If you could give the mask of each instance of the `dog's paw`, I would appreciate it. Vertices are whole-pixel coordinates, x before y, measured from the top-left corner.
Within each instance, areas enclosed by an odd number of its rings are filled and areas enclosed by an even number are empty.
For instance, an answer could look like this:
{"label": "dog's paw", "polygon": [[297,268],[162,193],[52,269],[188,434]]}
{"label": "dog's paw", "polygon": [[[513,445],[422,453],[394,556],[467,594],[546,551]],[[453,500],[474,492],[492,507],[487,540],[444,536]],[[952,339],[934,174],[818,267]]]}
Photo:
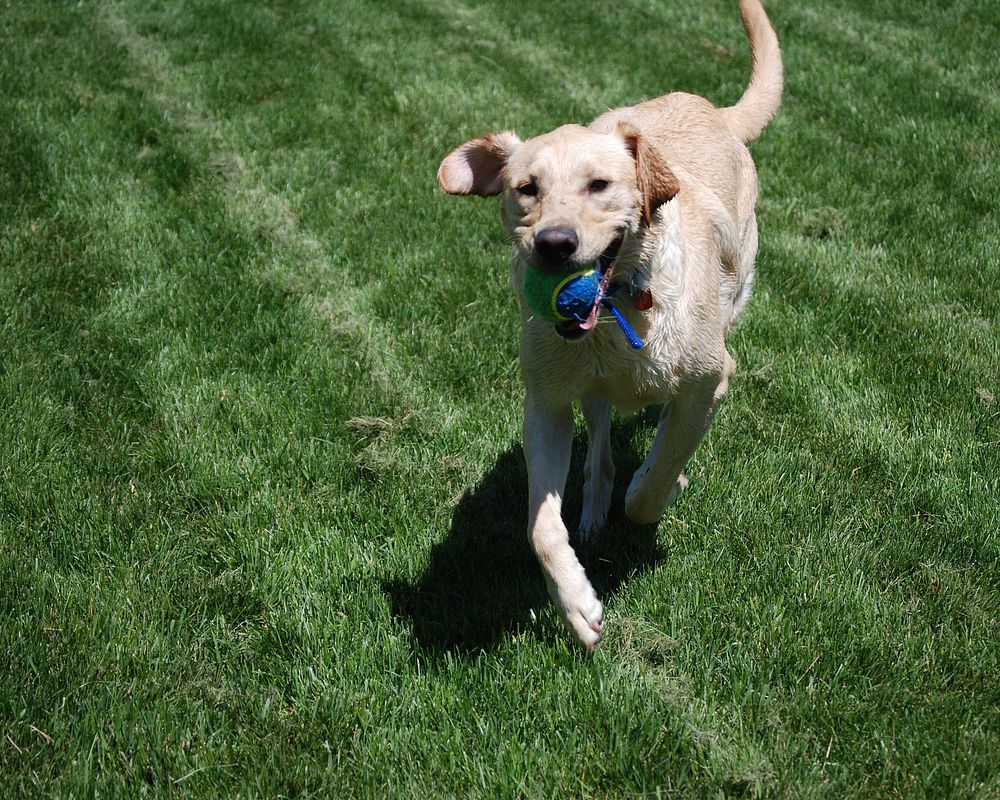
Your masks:
{"label": "dog's paw", "polygon": [[667,507],[673,504],[688,485],[688,481],[683,471],[674,483],[666,492],[662,492],[659,487],[651,487],[647,481],[643,480],[647,475],[637,473],[634,477],[625,497],[625,510],[628,517],[635,523],[644,525],[656,523],[660,518]]}
{"label": "dog's paw", "polygon": [[610,497],[601,498],[601,502],[585,501],[579,525],[577,530],[577,534],[580,541],[586,541],[593,535],[600,532],[606,526],[610,505]]}
{"label": "dog's paw", "polygon": [[591,651],[595,649],[602,636],[604,625],[604,614],[602,605],[589,581],[584,576],[580,582],[576,582],[572,588],[556,589],[550,585],[550,594],[561,616],[574,635],[578,642]]}
{"label": "dog's paw", "polygon": [[593,534],[600,532],[606,525],[611,504],[614,478],[614,469],[609,460],[607,467],[595,475],[587,474],[583,489],[583,498],[581,518],[578,529],[578,536],[581,541],[585,541]]}
{"label": "dog's paw", "polygon": [[673,485],[667,495],[666,501],[664,506],[664,510],[675,502],[683,491],[687,489],[689,482],[684,472],[681,472],[677,480]]}
{"label": "dog's paw", "polygon": [[590,588],[589,597],[581,598],[572,602],[562,609],[563,619],[570,628],[577,640],[591,652],[595,649],[603,634],[604,624],[604,617],[603,606],[594,593]]}

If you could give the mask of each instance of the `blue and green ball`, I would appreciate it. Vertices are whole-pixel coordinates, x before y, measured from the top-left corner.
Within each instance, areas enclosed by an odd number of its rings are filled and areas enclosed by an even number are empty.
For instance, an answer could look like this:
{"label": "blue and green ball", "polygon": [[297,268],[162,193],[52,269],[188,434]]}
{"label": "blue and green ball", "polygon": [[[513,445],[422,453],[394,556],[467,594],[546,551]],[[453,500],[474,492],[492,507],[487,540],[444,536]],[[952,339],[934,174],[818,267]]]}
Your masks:
{"label": "blue and green ball", "polygon": [[600,292],[601,276],[596,269],[590,268],[568,273],[564,271],[550,271],[528,266],[525,270],[523,286],[526,301],[531,309],[539,316],[549,321],[556,323],[574,320],[581,323],[586,321]]}

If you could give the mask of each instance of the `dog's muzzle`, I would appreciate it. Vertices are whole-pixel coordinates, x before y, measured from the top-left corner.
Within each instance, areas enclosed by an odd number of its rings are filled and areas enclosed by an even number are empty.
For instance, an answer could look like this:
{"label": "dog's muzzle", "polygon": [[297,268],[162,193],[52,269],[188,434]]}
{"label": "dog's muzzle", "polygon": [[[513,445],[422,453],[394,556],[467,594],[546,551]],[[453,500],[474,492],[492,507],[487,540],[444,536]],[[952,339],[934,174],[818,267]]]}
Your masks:
{"label": "dog's muzzle", "polygon": [[537,259],[546,266],[556,269],[564,267],[579,247],[579,237],[577,233],[572,227],[564,226],[553,226],[539,231],[534,238],[534,248]]}

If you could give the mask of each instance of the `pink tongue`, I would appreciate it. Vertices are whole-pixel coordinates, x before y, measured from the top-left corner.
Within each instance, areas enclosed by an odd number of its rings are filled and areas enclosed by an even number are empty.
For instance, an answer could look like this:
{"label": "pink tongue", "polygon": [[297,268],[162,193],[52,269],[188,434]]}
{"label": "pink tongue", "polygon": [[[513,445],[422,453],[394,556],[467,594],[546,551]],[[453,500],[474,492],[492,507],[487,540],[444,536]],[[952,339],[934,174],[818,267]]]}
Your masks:
{"label": "pink tongue", "polygon": [[600,300],[596,299],[588,315],[587,319],[579,324],[579,329],[587,331],[593,328],[596,324],[599,313]]}

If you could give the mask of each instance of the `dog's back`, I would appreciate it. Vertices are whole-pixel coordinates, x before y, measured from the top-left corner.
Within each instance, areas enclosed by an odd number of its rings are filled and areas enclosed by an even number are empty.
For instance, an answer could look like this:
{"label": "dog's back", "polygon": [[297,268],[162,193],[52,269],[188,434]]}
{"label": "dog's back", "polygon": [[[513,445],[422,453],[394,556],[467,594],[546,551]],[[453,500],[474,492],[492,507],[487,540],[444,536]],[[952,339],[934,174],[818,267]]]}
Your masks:
{"label": "dog's back", "polygon": [[754,263],[757,247],[757,232],[754,208],[756,201],[756,170],[746,144],[759,136],[780,106],[783,83],[783,67],[777,37],[759,0],[741,0],[740,9],[752,52],[752,71],[748,86],[738,103],[730,107],[718,108],[702,97],[682,92],[675,92],[632,106],[610,110],[593,121],[590,128],[609,133],[624,124],[636,129],[659,152],[678,178],[707,190],[718,210],[711,222],[721,249],[720,298],[724,328],[731,328],[748,300],[754,276]]}

